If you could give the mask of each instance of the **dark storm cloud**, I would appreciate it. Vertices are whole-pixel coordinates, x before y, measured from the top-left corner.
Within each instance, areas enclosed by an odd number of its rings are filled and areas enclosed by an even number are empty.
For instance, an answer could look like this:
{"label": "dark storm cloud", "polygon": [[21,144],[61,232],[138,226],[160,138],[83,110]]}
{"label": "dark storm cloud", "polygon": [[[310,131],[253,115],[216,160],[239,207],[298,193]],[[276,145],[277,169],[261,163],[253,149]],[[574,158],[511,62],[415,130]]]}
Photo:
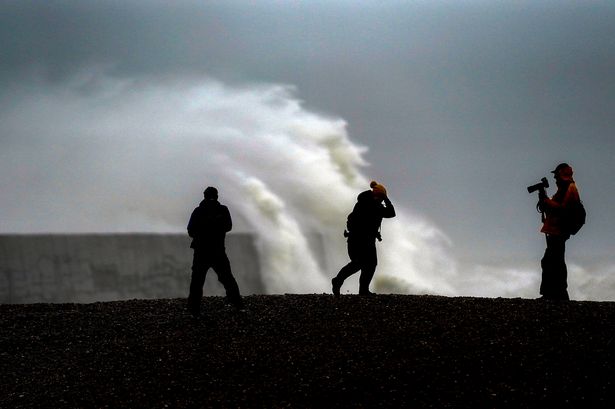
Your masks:
{"label": "dark storm cloud", "polygon": [[614,64],[612,26],[615,6],[597,4],[583,7],[567,2],[542,2],[517,6],[512,3],[466,2],[462,5],[438,2],[409,5],[394,2],[379,6],[358,6],[348,2],[320,2],[289,5],[267,1],[255,6],[237,2],[180,2],[171,4],[163,2],[35,2],[19,1],[0,4],[0,33],[4,57],[1,63],[3,74],[15,76],[37,67],[54,80],[93,64],[111,64],[119,75],[159,72],[206,71],[215,75],[275,81],[304,82],[308,85],[318,85],[315,81],[349,78],[344,82],[362,80],[369,87],[379,87],[389,96],[396,85],[410,79],[424,79],[435,95],[449,92],[447,86],[465,81],[467,85],[500,86],[502,80],[526,79],[538,85],[547,86],[557,80],[580,79],[579,90],[591,85],[599,91],[605,84],[594,85],[587,81],[605,76]]}
{"label": "dark storm cloud", "polygon": [[[143,3],[101,2],[51,2],[14,2],[2,5],[0,16],[1,35],[6,57],[2,61],[3,74],[15,77],[33,71],[52,81],[64,79],[74,72],[96,64],[109,64],[126,74],[156,70],[165,65],[165,61],[184,63],[185,59],[178,50],[184,48],[191,29],[181,20],[188,15],[179,8],[177,12],[166,13],[165,7],[152,3],[150,7]],[[207,20],[202,23],[207,27]]]}
{"label": "dark storm cloud", "polygon": [[[615,6],[594,1],[584,6],[577,2],[465,2],[461,4],[443,2],[357,6],[349,2],[296,4],[288,6],[272,1],[249,7],[240,2],[182,2],[171,4],[160,2],[5,2],[0,7],[0,36],[3,52],[0,68],[5,82],[36,72],[48,81],[61,81],[96,64],[117,76],[160,74],[200,73],[231,81],[257,81],[284,82],[296,85],[310,106],[344,115],[358,132],[371,126],[364,118],[378,117],[377,128],[388,125],[400,129],[399,123],[412,119],[412,128],[431,138],[450,137],[447,122],[471,127],[489,117],[500,123],[514,122],[521,116],[531,126],[550,120],[564,120],[593,127],[609,124],[613,108],[615,53],[613,26]],[[406,134],[384,128],[391,139],[405,139]],[[446,125],[439,131],[433,128],[434,116]],[[515,137],[532,140],[531,134],[523,133]]]}

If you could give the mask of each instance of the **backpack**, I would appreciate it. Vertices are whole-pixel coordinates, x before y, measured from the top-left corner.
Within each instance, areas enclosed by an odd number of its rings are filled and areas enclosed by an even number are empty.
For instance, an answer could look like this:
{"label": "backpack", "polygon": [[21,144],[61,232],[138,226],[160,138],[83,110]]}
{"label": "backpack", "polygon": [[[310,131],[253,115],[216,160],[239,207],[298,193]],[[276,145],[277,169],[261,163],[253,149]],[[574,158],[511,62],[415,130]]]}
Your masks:
{"label": "backpack", "polygon": [[344,237],[349,237],[350,233],[357,230],[357,226],[358,222],[354,212],[352,212],[347,216],[346,229],[344,232]]}
{"label": "backpack", "polygon": [[572,235],[575,235],[582,227],[586,221],[586,211],[581,200],[577,202],[574,202],[567,206],[564,212],[563,222],[566,231]]}

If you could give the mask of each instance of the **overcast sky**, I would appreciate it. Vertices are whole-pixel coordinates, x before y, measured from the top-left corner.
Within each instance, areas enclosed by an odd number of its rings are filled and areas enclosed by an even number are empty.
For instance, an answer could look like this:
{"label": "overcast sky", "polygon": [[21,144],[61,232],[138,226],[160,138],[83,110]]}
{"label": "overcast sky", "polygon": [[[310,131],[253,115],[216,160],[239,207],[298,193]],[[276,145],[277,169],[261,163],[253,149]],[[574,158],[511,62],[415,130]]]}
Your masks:
{"label": "overcast sky", "polygon": [[[253,6],[244,1],[4,1],[0,5],[0,118],[15,119],[14,103],[29,92],[68,87],[76,77],[99,71],[119,80],[208,76],[230,85],[289,84],[307,109],[347,121],[350,139],[369,148],[364,158],[370,163],[364,173],[388,186],[392,200],[431,220],[450,237],[457,257],[487,262],[493,258],[539,258],[545,242],[538,232],[539,217],[534,208],[535,199],[524,190],[564,160],[573,165],[578,186],[589,213],[588,224],[569,246],[572,258],[596,257],[615,265],[613,234],[615,227],[615,163],[615,3],[611,1],[311,1],[261,1]],[[14,144],[12,129],[0,124],[0,148],[8,156]],[[11,195],[14,188],[5,174],[2,195]],[[4,217],[16,214],[3,208]]]}

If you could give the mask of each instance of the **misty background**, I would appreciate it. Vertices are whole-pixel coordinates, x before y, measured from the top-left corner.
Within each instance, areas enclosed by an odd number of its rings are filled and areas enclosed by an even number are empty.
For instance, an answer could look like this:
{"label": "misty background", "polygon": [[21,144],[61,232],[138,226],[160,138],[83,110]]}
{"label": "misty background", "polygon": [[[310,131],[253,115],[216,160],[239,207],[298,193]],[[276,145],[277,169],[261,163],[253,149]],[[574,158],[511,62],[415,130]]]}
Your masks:
{"label": "misty background", "polygon": [[[426,281],[417,288],[447,294],[514,295],[516,287],[503,289],[509,279],[523,282],[536,293],[544,244],[534,197],[524,189],[546,175],[560,162],[570,162],[588,214],[588,224],[568,244],[569,284],[573,299],[614,299],[613,211],[615,139],[615,4],[607,1],[453,1],[379,2],[323,1],[297,2],[183,1],[170,4],[158,1],[5,1],[0,6],[0,233],[71,232],[183,232],[192,208],[197,205],[205,185],[217,185],[236,222],[236,230],[263,232],[267,214],[283,214],[275,231],[297,232],[319,230],[338,231],[358,194],[372,178],[384,184],[403,216],[383,226],[391,232],[380,247],[382,271],[402,270],[408,262],[416,272],[409,280]],[[316,291],[327,282],[318,277],[308,287]],[[385,248],[397,245],[395,256],[387,257]],[[333,245],[344,256],[342,237]],[[315,261],[297,260],[301,268]],[[306,246],[299,240],[294,255]],[[273,232],[267,243],[278,240]]]}

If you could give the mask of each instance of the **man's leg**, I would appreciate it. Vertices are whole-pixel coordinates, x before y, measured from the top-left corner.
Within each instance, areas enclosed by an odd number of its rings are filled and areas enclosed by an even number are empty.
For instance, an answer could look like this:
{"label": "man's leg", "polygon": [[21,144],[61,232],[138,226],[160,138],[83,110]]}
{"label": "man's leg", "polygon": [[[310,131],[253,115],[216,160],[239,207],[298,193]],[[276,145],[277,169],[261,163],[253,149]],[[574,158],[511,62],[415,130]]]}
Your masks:
{"label": "man's leg", "polygon": [[547,247],[543,259],[541,260],[542,272],[542,280],[540,289],[540,293],[546,299],[553,299],[568,300],[567,285],[567,268],[565,262],[565,242],[568,237],[564,237],[552,235],[547,235]]}
{"label": "man's leg", "polygon": [[337,297],[340,293],[340,290],[343,283],[347,278],[354,274],[358,272],[361,268],[360,264],[356,262],[351,260],[348,264],[341,268],[336,277],[332,278],[332,291]]}
{"label": "man's leg", "polygon": [[363,253],[361,270],[359,294],[367,295],[371,293],[369,289],[370,284],[375,272],[377,264],[377,255],[376,251],[375,242],[365,246]]}
{"label": "man's leg", "polygon": [[541,260],[542,278],[541,276],[540,294],[544,297],[542,298],[548,299],[553,297],[553,287],[552,280],[553,272],[552,274],[553,266],[552,268],[553,262],[552,249],[549,245],[549,240],[547,235],[547,246],[545,252]]}
{"label": "man's leg", "polygon": [[193,257],[192,272],[188,301],[188,308],[191,314],[195,316],[199,315],[201,301],[203,294],[203,287],[209,266],[206,259],[201,252],[195,249]]}
{"label": "man's leg", "polygon": [[237,307],[239,308],[243,307],[243,303],[241,297],[238,285],[232,273],[231,269],[230,262],[225,252],[216,255],[216,257],[213,268],[217,275],[220,282],[224,287],[226,292],[226,296],[229,301]]}
{"label": "man's leg", "polygon": [[567,290],[567,267],[565,261],[565,243],[569,236],[553,236],[551,246],[553,250],[553,286],[555,299],[562,300],[569,300],[569,296]]}
{"label": "man's leg", "polygon": [[355,238],[351,237],[348,240],[348,254],[351,261],[343,267],[341,268],[336,277],[332,278],[332,291],[334,295],[339,296],[341,287],[346,279],[358,272],[361,268],[361,249],[360,243]]}

